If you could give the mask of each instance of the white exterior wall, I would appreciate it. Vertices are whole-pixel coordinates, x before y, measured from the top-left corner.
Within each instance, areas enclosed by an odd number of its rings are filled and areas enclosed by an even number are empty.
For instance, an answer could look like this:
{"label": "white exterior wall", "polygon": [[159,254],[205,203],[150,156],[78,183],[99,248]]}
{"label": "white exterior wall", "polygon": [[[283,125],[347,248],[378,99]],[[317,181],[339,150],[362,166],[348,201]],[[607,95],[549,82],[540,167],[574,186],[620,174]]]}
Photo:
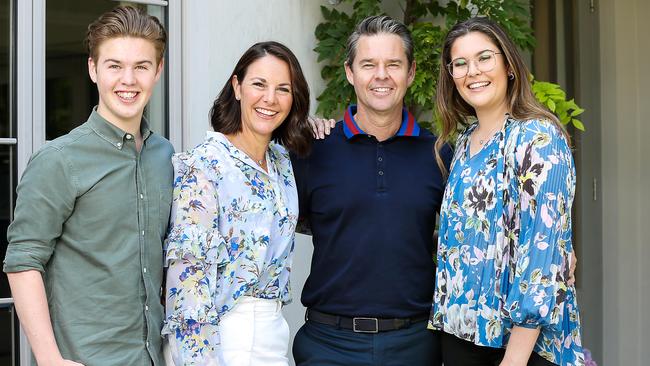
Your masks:
{"label": "white exterior wall", "polygon": [[[311,99],[311,113],[316,111],[316,97],[325,87],[320,75],[320,66],[317,62],[317,55],[313,50],[316,45],[314,30],[321,21],[320,5],[329,5],[327,0],[243,0],[239,1],[221,0],[183,0],[182,19],[182,69],[183,90],[182,94],[182,149],[188,149],[201,142],[209,125],[208,113],[216,96],[223,86],[243,52],[255,42],[273,40],[283,43],[296,54],[310,87]],[[310,237],[297,235],[292,276],[293,303],[283,309],[292,331],[292,337],[304,322],[304,309],[300,302],[300,294],[311,264],[312,246]]]}
{"label": "white exterior wall", "polygon": [[191,147],[202,141],[205,132],[209,127],[208,113],[216,96],[223,86],[243,52],[253,44],[260,41],[274,40],[283,43],[294,52],[300,63],[310,87],[312,111],[315,111],[316,103],[315,97],[323,90],[324,84],[320,76],[320,66],[316,63],[317,55],[313,50],[316,45],[314,31],[317,24],[321,21],[320,7],[328,1],[274,0],[243,0],[239,1],[221,0],[183,0],[183,11],[183,148]]}
{"label": "white exterior wall", "polygon": [[648,190],[650,186],[650,123],[648,119],[650,112],[650,75],[648,71],[650,23],[650,2],[646,0],[610,0],[599,2],[600,28],[602,143],[603,276],[604,296],[604,365],[642,366],[650,363],[650,255],[650,194]]}

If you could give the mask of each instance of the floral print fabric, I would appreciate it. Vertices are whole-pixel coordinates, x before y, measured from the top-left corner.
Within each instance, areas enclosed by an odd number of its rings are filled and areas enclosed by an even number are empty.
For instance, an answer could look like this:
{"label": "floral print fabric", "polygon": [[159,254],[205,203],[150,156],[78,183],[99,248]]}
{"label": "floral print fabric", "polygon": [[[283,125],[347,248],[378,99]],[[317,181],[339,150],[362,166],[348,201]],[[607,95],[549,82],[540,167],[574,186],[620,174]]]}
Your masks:
{"label": "floral print fabric", "polygon": [[508,118],[503,128],[473,156],[469,155],[469,136],[477,125],[472,125],[459,137],[441,210],[435,295],[429,327],[441,330],[481,346],[505,347],[513,325],[541,329],[534,351],[546,359],[558,365],[585,365],[581,347],[579,318],[574,286],[566,286],[572,252],[571,209],[575,187],[575,172],[571,152],[565,139],[551,122],[542,120],[519,121]]}
{"label": "floral print fabric", "polygon": [[285,149],[272,142],[267,153],[268,174],[242,151],[238,150],[222,133],[208,132],[204,142],[189,152],[176,154],[173,159],[175,177],[170,227],[165,244],[165,263],[167,267],[166,318],[163,334],[167,336],[175,363],[179,365],[205,365],[222,364],[219,347],[219,319],[235,306],[242,296],[281,300],[285,304],[290,301],[289,279],[298,209],[297,193],[290,159]]}

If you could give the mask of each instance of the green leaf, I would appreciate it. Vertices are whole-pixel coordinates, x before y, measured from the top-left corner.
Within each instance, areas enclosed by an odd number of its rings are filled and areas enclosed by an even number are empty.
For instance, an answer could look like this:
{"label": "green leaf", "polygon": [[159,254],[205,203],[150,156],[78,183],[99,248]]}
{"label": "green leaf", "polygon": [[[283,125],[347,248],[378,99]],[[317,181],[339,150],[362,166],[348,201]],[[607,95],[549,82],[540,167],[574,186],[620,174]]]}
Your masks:
{"label": "green leaf", "polygon": [[585,128],[583,124],[580,120],[576,119],[573,119],[571,120],[574,127],[582,131],[585,131]]}
{"label": "green leaf", "polygon": [[585,110],[581,108],[576,106],[572,113],[571,112],[571,117],[574,117],[579,115],[583,113]]}

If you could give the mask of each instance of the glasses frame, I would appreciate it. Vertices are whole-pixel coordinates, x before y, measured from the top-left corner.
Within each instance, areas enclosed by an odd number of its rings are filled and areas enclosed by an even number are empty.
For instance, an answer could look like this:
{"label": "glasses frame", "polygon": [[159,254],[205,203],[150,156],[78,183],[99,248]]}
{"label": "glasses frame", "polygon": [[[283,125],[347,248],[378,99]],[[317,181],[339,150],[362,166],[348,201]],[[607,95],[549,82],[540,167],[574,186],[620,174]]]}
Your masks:
{"label": "glasses frame", "polygon": [[[446,64],[446,68],[450,76],[454,79],[460,79],[465,77],[468,75],[469,71],[470,62],[474,61],[476,68],[482,72],[489,72],[493,70],[496,66],[496,58],[494,58],[494,63],[491,68],[487,70],[483,70],[479,68],[478,63],[478,57],[475,57],[469,60],[468,59],[468,63],[467,72],[462,76],[456,78],[453,74],[453,67],[452,63],[458,59],[465,59],[461,57],[453,60]],[[481,54],[486,52],[490,52],[494,55],[501,55],[504,53],[493,51],[488,49],[481,52]]]}

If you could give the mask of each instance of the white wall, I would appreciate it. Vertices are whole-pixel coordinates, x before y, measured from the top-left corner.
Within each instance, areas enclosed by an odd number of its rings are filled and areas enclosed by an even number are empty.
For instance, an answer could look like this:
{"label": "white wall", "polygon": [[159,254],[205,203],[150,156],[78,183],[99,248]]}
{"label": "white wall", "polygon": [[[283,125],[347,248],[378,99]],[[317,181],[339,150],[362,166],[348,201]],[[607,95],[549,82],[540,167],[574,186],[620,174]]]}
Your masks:
{"label": "white wall", "polygon": [[601,28],[600,53],[601,57],[602,169],[603,178],[602,193],[603,222],[604,324],[604,365],[647,366],[650,360],[650,288],[648,282],[650,275],[650,222],[648,214],[650,209],[650,162],[650,130],[648,118],[650,114],[650,75],[649,68],[650,2],[646,0],[609,0],[598,2]]}
{"label": "white wall", "polygon": [[[182,18],[183,36],[183,74],[183,110],[182,131],[183,149],[188,149],[201,142],[209,125],[208,113],[216,96],[223,86],[243,52],[255,42],[273,40],[283,43],[296,54],[310,87],[312,114],[316,108],[316,97],[325,87],[320,75],[320,67],[317,63],[317,55],[313,50],[316,45],[314,29],[321,20],[320,5],[328,5],[327,0],[243,0],[239,1],[223,0],[183,0]],[[297,235],[292,277],[293,303],[283,309],[292,331],[292,343],[294,334],[304,322],[304,309],[300,302],[300,294],[310,267],[312,251],[311,237]]]}
{"label": "white wall", "polygon": [[311,95],[311,110],[315,112],[316,102],[315,97],[323,90],[324,85],[320,76],[320,68],[316,61],[318,56],[313,50],[316,45],[314,31],[317,24],[321,21],[320,6],[329,3],[324,0],[243,0],[239,1],[223,0],[183,0],[183,148],[186,149],[200,142],[209,126],[208,113],[216,96],[223,86],[243,52],[253,44],[260,41],[274,40],[283,43],[296,54],[310,87]]}

